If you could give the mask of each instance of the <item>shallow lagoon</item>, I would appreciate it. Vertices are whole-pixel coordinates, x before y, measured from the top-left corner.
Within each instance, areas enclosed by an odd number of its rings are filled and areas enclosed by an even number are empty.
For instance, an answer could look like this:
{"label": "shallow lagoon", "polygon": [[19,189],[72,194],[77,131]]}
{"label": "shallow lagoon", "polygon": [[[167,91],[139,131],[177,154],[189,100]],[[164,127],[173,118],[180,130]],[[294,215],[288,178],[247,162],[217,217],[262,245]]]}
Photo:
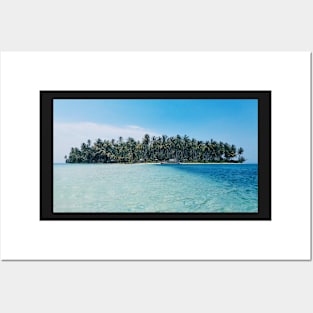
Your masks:
{"label": "shallow lagoon", "polygon": [[168,164],[164,165],[156,164],[54,164],[54,212],[257,212],[258,202],[258,164]]}

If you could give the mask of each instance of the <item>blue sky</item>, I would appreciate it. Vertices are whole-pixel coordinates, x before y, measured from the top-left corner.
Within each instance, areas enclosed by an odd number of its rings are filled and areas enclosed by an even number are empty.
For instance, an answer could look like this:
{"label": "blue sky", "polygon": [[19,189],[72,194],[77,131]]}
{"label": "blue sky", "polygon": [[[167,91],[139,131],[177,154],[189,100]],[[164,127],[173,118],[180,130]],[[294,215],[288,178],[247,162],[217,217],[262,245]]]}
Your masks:
{"label": "blue sky", "polygon": [[119,135],[125,139],[132,137],[140,140],[146,132],[151,135],[160,135],[165,134],[169,136],[184,135],[204,141],[212,139],[229,143],[244,148],[244,155],[248,163],[257,163],[258,109],[257,100],[249,99],[229,99],[225,100],[205,99],[160,99],[141,99],[123,100],[117,99],[93,100],[65,100],[59,99],[54,101],[54,162],[64,162],[64,155],[68,154],[72,146],[80,147],[81,143],[90,138],[93,143],[97,138],[106,139],[118,139]]}

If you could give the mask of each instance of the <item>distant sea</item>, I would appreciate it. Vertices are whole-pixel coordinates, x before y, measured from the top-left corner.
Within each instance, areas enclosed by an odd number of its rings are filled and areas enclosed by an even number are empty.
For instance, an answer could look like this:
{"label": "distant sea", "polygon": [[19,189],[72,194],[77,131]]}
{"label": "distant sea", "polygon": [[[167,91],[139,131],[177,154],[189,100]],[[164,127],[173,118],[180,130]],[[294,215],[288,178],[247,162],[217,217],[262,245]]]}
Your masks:
{"label": "distant sea", "polygon": [[252,164],[128,164],[54,164],[54,212],[258,212],[258,164]]}

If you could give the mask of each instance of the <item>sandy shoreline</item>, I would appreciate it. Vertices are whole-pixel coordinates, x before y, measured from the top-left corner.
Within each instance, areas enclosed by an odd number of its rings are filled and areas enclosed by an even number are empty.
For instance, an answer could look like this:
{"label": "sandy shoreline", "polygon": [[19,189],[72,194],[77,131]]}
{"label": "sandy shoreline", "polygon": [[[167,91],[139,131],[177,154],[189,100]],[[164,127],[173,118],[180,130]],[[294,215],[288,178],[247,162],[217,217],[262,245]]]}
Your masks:
{"label": "sandy shoreline", "polygon": [[84,164],[91,165],[89,164],[97,165],[108,164],[112,165],[116,164],[123,165],[213,165],[211,164],[218,165],[229,165],[248,164],[258,164],[256,163],[234,163],[226,162],[222,163],[208,162],[199,162],[195,163],[191,162],[169,163],[153,162],[148,162],[128,163],[120,163],[116,162],[118,163],[53,163],[54,165],[63,164]]}
{"label": "sandy shoreline", "polygon": [[234,165],[241,164],[245,164],[243,163],[236,163],[226,162],[222,163],[208,162],[196,162],[198,163],[189,162],[171,163],[152,162],[145,162],[139,163],[140,162],[136,163],[113,163],[116,164],[124,164],[129,165],[127,164],[134,165],[138,164],[143,165],[156,165],[160,164],[165,165],[199,165],[214,164],[219,165],[228,164],[226,165],[232,164],[236,164]]}
{"label": "sandy shoreline", "polygon": [[185,162],[183,163],[179,163],[182,164],[201,164],[199,165],[212,164],[222,165],[225,164],[243,164],[245,163],[240,163],[224,162],[216,163],[218,162],[214,163],[216,162],[203,162],[195,163],[189,162]]}

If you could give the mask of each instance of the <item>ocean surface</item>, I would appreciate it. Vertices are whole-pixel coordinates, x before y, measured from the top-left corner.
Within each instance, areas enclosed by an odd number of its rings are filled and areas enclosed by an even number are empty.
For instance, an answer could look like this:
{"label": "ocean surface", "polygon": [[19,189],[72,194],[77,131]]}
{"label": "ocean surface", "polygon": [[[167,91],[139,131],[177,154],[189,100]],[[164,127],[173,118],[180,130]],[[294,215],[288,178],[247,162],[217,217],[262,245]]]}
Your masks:
{"label": "ocean surface", "polygon": [[258,212],[258,164],[141,164],[54,164],[54,175],[53,186],[54,212]]}

